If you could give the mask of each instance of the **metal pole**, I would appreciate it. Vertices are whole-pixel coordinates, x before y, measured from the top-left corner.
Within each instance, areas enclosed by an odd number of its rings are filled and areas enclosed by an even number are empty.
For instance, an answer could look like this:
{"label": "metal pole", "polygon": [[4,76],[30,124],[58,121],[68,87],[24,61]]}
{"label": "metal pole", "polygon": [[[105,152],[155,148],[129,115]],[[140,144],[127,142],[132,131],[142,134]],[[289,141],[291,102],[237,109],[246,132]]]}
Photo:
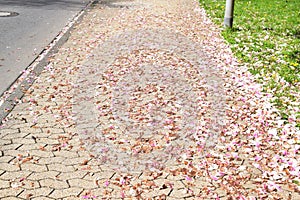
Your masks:
{"label": "metal pole", "polygon": [[225,13],[224,22],[224,26],[227,27],[232,28],[233,23],[233,19],[234,5],[234,0],[226,0],[226,6]]}

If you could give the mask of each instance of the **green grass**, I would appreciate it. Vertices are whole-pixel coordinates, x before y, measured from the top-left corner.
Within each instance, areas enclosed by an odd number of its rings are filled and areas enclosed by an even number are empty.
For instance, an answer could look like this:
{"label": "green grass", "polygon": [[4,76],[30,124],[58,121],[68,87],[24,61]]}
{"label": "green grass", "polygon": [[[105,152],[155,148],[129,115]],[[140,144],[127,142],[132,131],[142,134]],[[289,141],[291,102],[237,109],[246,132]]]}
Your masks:
{"label": "green grass", "polygon": [[[300,127],[300,115],[299,111],[300,85],[300,0],[235,0],[233,29],[222,28],[222,35],[231,45],[233,51],[238,59],[244,64],[248,64],[250,72],[256,77],[258,82],[262,83],[265,92],[271,93],[276,97],[272,100],[279,110],[283,119],[293,118],[297,118],[297,126]],[[199,0],[201,5],[205,8],[208,14],[213,20],[217,24],[223,27],[223,22],[226,0]]]}

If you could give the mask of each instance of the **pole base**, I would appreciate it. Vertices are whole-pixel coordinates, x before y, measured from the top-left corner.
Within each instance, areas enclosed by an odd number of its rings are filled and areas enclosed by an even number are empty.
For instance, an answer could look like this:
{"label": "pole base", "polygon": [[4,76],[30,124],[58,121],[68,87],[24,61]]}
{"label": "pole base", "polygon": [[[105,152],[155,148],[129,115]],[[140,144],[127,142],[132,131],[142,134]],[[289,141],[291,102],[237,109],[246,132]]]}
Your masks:
{"label": "pole base", "polygon": [[233,18],[226,18],[225,16],[224,21],[224,26],[227,27],[232,28],[233,22]]}

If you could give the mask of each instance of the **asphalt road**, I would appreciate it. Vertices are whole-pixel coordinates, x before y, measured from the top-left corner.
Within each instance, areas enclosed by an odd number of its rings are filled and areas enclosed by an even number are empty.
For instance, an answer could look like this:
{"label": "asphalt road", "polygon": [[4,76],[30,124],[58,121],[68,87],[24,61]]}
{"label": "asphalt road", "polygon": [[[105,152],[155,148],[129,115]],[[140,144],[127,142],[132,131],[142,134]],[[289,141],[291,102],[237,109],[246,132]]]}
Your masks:
{"label": "asphalt road", "polygon": [[[16,79],[40,53],[57,35],[60,31],[90,0],[0,0],[0,96]],[[10,11],[18,13],[19,15],[11,17],[1,17],[1,11]]]}

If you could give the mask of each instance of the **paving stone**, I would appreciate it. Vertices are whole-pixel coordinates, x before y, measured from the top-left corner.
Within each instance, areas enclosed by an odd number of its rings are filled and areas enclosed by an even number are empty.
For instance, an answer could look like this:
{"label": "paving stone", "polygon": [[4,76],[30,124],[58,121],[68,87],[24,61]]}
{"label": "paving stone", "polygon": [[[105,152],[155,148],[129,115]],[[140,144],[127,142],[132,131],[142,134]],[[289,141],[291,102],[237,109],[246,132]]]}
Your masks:
{"label": "paving stone", "polygon": [[[175,189],[180,189],[185,188],[185,185],[180,181],[171,181],[165,180],[165,184],[169,187],[171,187]],[[170,185],[172,186],[169,186]]]}
{"label": "paving stone", "polygon": [[[62,138],[70,138],[70,135],[66,133],[50,133],[48,137],[46,137],[50,139],[54,139],[58,140]],[[49,132],[50,131],[46,132],[49,133]]]}
{"label": "paving stone", "polygon": [[[26,178],[29,180],[41,180],[45,178],[55,179],[57,175],[58,176],[60,173],[61,172],[53,171],[46,171],[42,172],[33,172]],[[63,180],[65,180],[64,178]]]}
{"label": "paving stone", "polygon": [[76,153],[78,152],[74,152],[63,150],[59,151],[54,151],[53,154],[57,157],[72,158],[76,158],[80,156]]}
{"label": "paving stone", "polygon": [[76,170],[80,170],[89,172],[90,173],[94,173],[101,172],[101,168],[100,170],[99,166],[87,165],[78,165],[74,166]]}
{"label": "paving stone", "polygon": [[15,134],[19,133],[19,130],[17,129],[7,129],[4,128],[0,129],[0,135],[2,139],[4,135],[11,134]]}
{"label": "paving stone", "polygon": [[[103,187],[101,188],[97,188],[88,190],[90,191],[92,195],[94,195],[98,197],[102,197],[106,196],[106,195],[111,193],[113,190],[113,189],[107,187]],[[84,194],[84,193],[85,192],[81,193]]]}
{"label": "paving stone", "polygon": [[208,186],[213,186],[213,185],[203,178],[204,179],[196,179],[192,181],[182,180],[180,181],[187,187],[193,186],[197,188],[202,188]]}
{"label": "paving stone", "polygon": [[4,180],[0,179],[0,190],[5,188],[9,188],[10,187],[10,183],[9,180]]}
{"label": "paving stone", "polygon": [[227,193],[226,191],[220,188],[218,188],[215,190],[213,191],[219,195],[219,197],[226,197]]}
{"label": "paving stone", "polygon": [[18,114],[23,111],[27,109],[29,105],[30,104],[26,103],[21,102],[23,103],[19,103],[14,107],[13,111],[17,114]]}
{"label": "paving stone", "polygon": [[12,150],[16,150],[23,145],[19,143],[12,143],[10,144],[9,144],[1,146],[1,150],[3,151]]}
{"label": "paving stone", "polygon": [[84,190],[81,188],[76,187],[76,188],[59,189],[55,189],[51,194],[51,195],[48,196],[51,197],[55,199],[64,198],[71,196],[75,196],[76,197]]}
{"label": "paving stone", "polygon": [[172,189],[168,188],[166,189],[161,189],[163,190],[157,189],[152,190],[154,191],[150,191],[148,192],[142,193],[142,197],[145,198],[151,198],[164,195],[167,196],[171,193],[169,192],[172,192]]}
{"label": "paving stone", "polygon": [[90,159],[85,158],[87,157],[77,157],[75,158],[66,158],[64,161],[65,164],[68,165],[82,165],[85,161],[89,161]]}
{"label": "paving stone", "polygon": [[[154,180],[154,177],[149,174],[150,173],[144,172],[138,177],[138,179],[143,180]],[[166,176],[162,175],[160,176],[157,177],[159,178],[163,178]]]}
{"label": "paving stone", "polygon": [[65,180],[76,179],[76,178],[81,179],[87,175],[89,173],[86,171],[72,171],[70,172],[64,172],[60,173],[58,177],[57,178],[61,180]]}
{"label": "paving stone", "polygon": [[1,200],[20,200],[20,198],[16,197],[3,197],[5,198],[1,198]]}
{"label": "paving stone", "polygon": [[3,199],[5,197],[16,197],[24,190],[21,188],[4,188],[6,189],[1,189],[0,195],[0,199]]}
{"label": "paving stone", "polygon": [[[5,171],[5,173],[3,173],[0,177],[0,179],[5,180],[15,180],[25,178],[29,176],[32,172],[26,171],[16,171],[18,172],[14,171],[10,172],[9,171]],[[1,163],[0,165],[1,167]]]}
{"label": "paving stone", "polygon": [[65,200],[79,200],[82,199],[80,200],[84,199],[79,197],[74,196],[70,196],[62,199]]}
{"label": "paving stone", "polygon": [[116,172],[95,172],[87,174],[84,178],[86,180],[106,180],[111,178],[115,173]]}
{"label": "paving stone", "polygon": [[8,123],[6,124],[8,128],[12,129],[16,129],[26,126],[26,122],[25,124],[24,122],[17,119],[18,118],[8,117],[8,119],[15,119],[13,120],[8,120]]}
{"label": "paving stone", "polygon": [[53,200],[53,198],[51,198],[43,196],[38,196],[40,197],[34,197],[30,199],[32,200]]}
{"label": "paving stone", "polygon": [[22,188],[31,190],[32,189],[37,189],[41,188],[41,186],[39,182],[39,181],[28,180],[27,177],[23,182],[22,180],[23,186],[22,184]]}
{"label": "paving stone", "polygon": [[[5,150],[4,153],[5,156],[9,156],[16,157],[20,154],[24,155],[23,156],[28,154],[28,153],[23,151],[17,150]],[[20,144],[19,146],[21,146]]]}
{"label": "paving stone", "polygon": [[42,145],[39,143],[35,143],[33,144],[24,144],[18,147],[17,150],[22,151],[27,151],[29,152],[33,150],[39,150]]}
{"label": "paving stone", "polygon": [[20,130],[21,133],[30,133],[32,135],[38,134],[43,132],[42,131],[40,128],[34,128],[23,126],[25,127],[21,127]]}
{"label": "paving stone", "polygon": [[24,171],[39,172],[44,172],[48,171],[47,167],[44,165],[37,164],[31,163],[27,163],[29,162],[21,164],[21,169]]}
{"label": "paving stone", "polygon": [[48,178],[44,179],[43,179],[39,181],[41,186],[41,187],[45,187],[57,189],[64,189],[69,188],[69,186],[67,182],[65,181],[56,180]]}
{"label": "paving stone", "polygon": [[27,133],[23,132],[25,133],[19,132],[21,133],[17,132],[19,133],[12,133],[8,134],[1,138],[5,140],[19,141],[21,140],[16,140],[22,138],[23,138],[30,134],[31,133]]}
{"label": "paving stone", "polygon": [[[61,157],[54,157],[54,155],[52,155],[53,156],[46,158],[48,157],[40,158],[38,161],[38,163],[41,164],[48,164],[46,165],[53,164],[60,164],[64,162],[65,158]],[[52,152],[50,153],[52,154]]]}
{"label": "paving stone", "polygon": [[20,167],[18,167],[18,166],[14,164],[6,163],[2,162],[0,165],[0,169],[5,171],[12,172],[16,171],[20,171]]}
{"label": "paving stone", "polygon": [[0,145],[2,146],[12,144],[12,143],[11,139],[6,139],[8,140],[2,139],[0,139]]}
{"label": "paving stone", "polygon": [[171,188],[177,189],[182,188],[186,187],[185,186],[181,181],[171,181],[164,179],[155,179],[157,180],[153,180],[156,185],[160,188],[166,187]]}
{"label": "paving stone", "polygon": [[121,199],[122,195],[121,190],[112,190],[112,191],[109,195],[110,199]]}
{"label": "paving stone", "polygon": [[185,180],[185,178],[179,175],[178,176],[174,176],[170,174],[170,175],[167,176],[167,179],[172,181],[176,181]]}
{"label": "paving stone", "polygon": [[[191,200],[198,199],[194,196],[190,196],[192,197],[185,197],[184,200]],[[167,199],[169,200],[169,198]]]}
{"label": "paving stone", "polygon": [[49,136],[53,135],[54,134],[61,134],[65,133],[64,129],[60,128],[54,128],[50,127],[48,128],[44,127],[43,129],[42,127],[42,132],[45,133],[49,133],[50,135]]}
{"label": "paving stone", "polygon": [[[76,138],[76,137],[72,139],[69,143],[71,145],[76,146],[80,146],[81,142],[80,144],[79,138]],[[82,156],[89,156],[90,154],[90,152],[86,151],[78,151],[79,155]]]}
{"label": "paving stone", "polygon": [[47,166],[49,170],[50,171],[65,172],[74,172],[75,170],[73,166],[67,166],[62,164],[56,163],[58,164],[51,164],[47,165]]}
{"label": "paving stone", "polygon": [[95,182],[96,181],[90,181],[82,179],[72,179],[68,180],[68,181],[71,187],[78,187],[87,189],[91,189],[96,188],[98,187]]}
{"label": "paving stone", "polygon": [[44,137],[36,136],[38,137],[37,140],[40,145],[43,144],[51,145],[55,145],[59,144],[59,141],[56,139],[52,139]]}
{"label": "paving stone", "polygon": [[172,191],[169,196],[172,197],[176,198],[183,199],[192,195],[186,192],[188,191],[185,189],[179,189],[177,190],[172,190]]}
{"label": "paving stone", "polygon": [[29,154],[35,157],[39,157],[46,158],[54,157],[54,154],[50,151],[45,151],[38,149],[39,150],[35,149],[33,150],[32,150],[28,153],[31,153]]}
{"label": "paving stone", "polygon": [[294,192],[291,196],[292,196],[292,200],[299,200],[300,198],[300,193],[299,192],[297,193]]}
{"label": "paving stone", "polygon": [[0,164],[3,162],[8,163],[14,159],[14,157],[12,156],[1,156],[0,159]]}
{"label": "paving stone", "polygon": [[32,138],[14,138],[16,139],[12,139],[12,142],[15,144],[34,144],[37,142]]}
{"label": "paving stone", "polygon": [[257,189],[257,184],[256,184],[251,181],[247,181],[247,182],[243,184],[243,187],[247,189]]}

